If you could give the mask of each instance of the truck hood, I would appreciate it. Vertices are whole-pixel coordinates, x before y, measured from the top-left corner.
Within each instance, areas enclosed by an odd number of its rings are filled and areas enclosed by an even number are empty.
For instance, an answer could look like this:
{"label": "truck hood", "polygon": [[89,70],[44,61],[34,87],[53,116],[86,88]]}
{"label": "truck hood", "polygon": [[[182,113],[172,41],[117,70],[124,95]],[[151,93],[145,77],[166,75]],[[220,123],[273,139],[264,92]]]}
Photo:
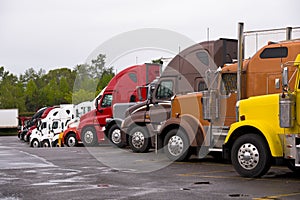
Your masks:
{"label": "truck hood", "polygon": [[247,99],[241,100],[239,103],[239,117],[244,116],[243,118],[246,120],[267,121],[271,122],[275,125],[273,126],[278,126],[279,118],[278,119],[279,113],[279,98],[280,94],[273,94],[269,95],[266,95],[251,97]]}
{"label": "truck hood", "polygon": [[97,110],[95,109],[93,110],[92,110],[88,112],[80,117],[80,121],[82,121],[88,118],[91,118],[96,116],[96,114]]}
{"label": "truck hood", "polygon": [[[126,116],[136,113],[134,112],[146,111],[147,107],[147,103],[149,105],[153,104],[148,102],[150,101],[145,100],[147,101],[141,102],[140,102],[128,108],[125,113],[125,117],[128,117]],[[165,104],[170,105],[166,107],[170,107],[171,105],[171,101],[162,101],[157,104],[163,104],[167,105]]]}
{"label": "truck hood", "polygon": [[146,109],[146,108],[148,101],[146,101],[148,100],[144,101],[140,103],[138,103],[128,108],[125,113],[125,117],[126,117],[132,114],[132,113],[137,111],[140,110]]}

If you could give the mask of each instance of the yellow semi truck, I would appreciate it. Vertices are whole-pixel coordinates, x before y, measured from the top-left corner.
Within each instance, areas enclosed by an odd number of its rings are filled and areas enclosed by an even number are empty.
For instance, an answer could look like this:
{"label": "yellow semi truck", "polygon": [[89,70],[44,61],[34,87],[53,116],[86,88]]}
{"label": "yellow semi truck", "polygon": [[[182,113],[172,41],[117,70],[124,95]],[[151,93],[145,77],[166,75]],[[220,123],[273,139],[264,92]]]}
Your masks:
{"label": "yellow semi truck", "polygon": [[[267,95],[252,97],[248,99],[242,100],[237,103],[237,110],[238,122],[232,124],[224,143],[223,148],[224,156],[231,159],[233,166],[240,175],[248,177],[258,177],[263,175],[267,172],[274,161],[284,161],[290,169],[296,171],[300,170],[300,81],[300,53],[294,63],[285,63],[282,67],[282,78],[283,92],[280,94]],[[290,89],[288,75],[290,70],[295,71],[290,80],[295,78],[294,88]]]}

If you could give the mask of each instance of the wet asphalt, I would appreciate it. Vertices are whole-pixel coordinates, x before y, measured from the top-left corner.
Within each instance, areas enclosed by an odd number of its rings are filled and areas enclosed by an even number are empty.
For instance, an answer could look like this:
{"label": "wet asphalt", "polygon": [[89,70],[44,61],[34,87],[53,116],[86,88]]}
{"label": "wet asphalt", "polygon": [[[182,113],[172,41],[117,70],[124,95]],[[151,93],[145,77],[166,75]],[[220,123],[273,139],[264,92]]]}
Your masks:
{"label": "wet asphalt", "polygon": [[78,147],[42,148],[32,148],[26,143],[20,140],[15,136],[2,136],[0,140],[0,200],[45,199],[106,199],[110,200],[133,199],[170,199],[174,200],[189,199],[300,199],[300,175],[292,172],[284,166],[276,166],[271,168],[267,175],[257,179],[240,177],[235,171],[231,164],[216,160],[212,157],[201,159],[192,158],[187,162],[171,162],[161,153],[156,154],[154,150],[143,154],[132,153],[129,148],[121,149],[115,148],[108,145],[87,148],[82,146]]}

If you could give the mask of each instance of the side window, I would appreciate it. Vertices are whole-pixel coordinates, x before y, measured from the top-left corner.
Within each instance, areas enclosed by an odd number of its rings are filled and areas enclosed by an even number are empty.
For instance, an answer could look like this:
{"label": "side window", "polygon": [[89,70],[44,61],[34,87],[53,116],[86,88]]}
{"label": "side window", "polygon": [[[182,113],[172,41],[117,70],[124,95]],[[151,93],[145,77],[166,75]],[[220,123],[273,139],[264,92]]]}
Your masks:
{"label": "side window", "polygon": [[47,127],[47,123],[45,122],[43,122],[41,126],[41,129],[45,129]]}
{"label": "side window", "polygon": [[110,94],[106,95],[103,97],[103,99],[101,103],[101,107],[105,108],[106,107],[110,107],[112,103],[112,95]]}
{"label": "side window", "polygon": [[170,99],[173,95],[173,82],[170,80],[165,80],[167,81],[163,81],[159,84],[156,94],[156,98],[159,99]]}
{"label": "side window", "polygon": [[58,121],[54,121],[56,122],[53,122],[52,127],[52,129],[57,129],[58,127]]}
{"label": "side window", "polygon": [[260,54],[260,58],[264,59],[271,58],[282,58],[287,57],[288,53],[288,51],[287,47],[276,47],[274,48],[268,48],[264,49],[262,53]]}
{"label": "side window", "polygon": [[204,81],[200,81],[198,85],[198,93],[200,91],[204,91],[208,89],[206,83]]}
{"label": "side window", "polygon": [[197,52],[196,55],[199,60],[205,65],[208,66],[209,64],[209,57],[208,52],[204,51],[199,51],[201,52]]}
{"label": "side window", "polygon": [[137,83],[137,75],[134,73],[130,73],[129,76],[130,79],[135,83]]}

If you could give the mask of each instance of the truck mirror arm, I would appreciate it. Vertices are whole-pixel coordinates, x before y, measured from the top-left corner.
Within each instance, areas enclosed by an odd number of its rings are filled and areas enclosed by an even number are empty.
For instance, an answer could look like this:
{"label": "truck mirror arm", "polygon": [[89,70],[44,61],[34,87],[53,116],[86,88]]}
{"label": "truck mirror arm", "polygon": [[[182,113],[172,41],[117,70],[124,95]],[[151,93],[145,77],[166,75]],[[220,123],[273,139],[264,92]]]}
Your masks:
{"label": "truck mirror arm", "polygon": [[102,96],[101,94],[96,100],[95,103],[95,107],[98,112],[101,113],[99,108],[98,107],[100,99]]}

